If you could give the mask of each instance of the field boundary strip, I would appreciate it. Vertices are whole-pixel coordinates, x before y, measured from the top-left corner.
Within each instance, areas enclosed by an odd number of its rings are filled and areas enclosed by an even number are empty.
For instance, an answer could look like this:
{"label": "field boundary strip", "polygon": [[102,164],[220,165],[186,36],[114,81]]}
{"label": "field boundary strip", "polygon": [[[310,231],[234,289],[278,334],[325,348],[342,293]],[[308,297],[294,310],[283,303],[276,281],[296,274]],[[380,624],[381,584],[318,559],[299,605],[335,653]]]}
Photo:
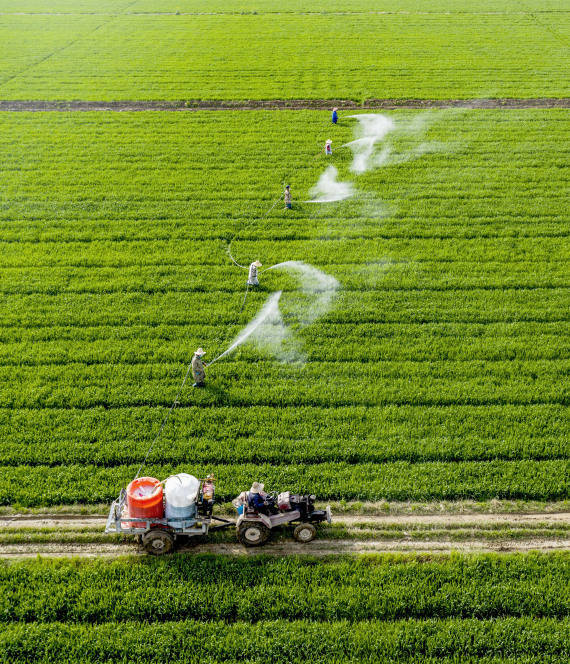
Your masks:
{"label": "field boundary strip", "polygon": [[[482,11],[466,9],[456,9],[425,11],[393,10],[307,10],[289,10],[281,8],[277,10],[248,10],[242,9],[211,11],[146,11],[142,10],[100,11],[93,10],[61,11],[0,11],[0,16],[88,16],[99,15],[116,16],[120,15],[137,17],[156,16],[233,16],[237,17],[252,16],[325,16],[365,16],[369,15],[380,16],[388,15],[405,16],[531,16],[535,14],[555,15],[568,13],[567,9],[523,9],[515,11]],[[138,0],[134,0],[129,7],[138,2]]]}
{"label": "field boundary strip", "polygon": [[429,99],[369,99],[362,103],[350,100],[325,99],[267,100],[186,100],[178,101],[156,100],[148,101],[138,100],[113,101],[57,100],[0,100],[0,111],[16,112],[77,111],[188,111],[213,110],[329,110],[335,106],[342,110],[375,109],[395,110],[400,109],[444,109],[448,108],[477,109],[535,109],[570,108],[570,98],[498,98],[494,99],[472,99],[468,100],[450,99],[445,100]]}

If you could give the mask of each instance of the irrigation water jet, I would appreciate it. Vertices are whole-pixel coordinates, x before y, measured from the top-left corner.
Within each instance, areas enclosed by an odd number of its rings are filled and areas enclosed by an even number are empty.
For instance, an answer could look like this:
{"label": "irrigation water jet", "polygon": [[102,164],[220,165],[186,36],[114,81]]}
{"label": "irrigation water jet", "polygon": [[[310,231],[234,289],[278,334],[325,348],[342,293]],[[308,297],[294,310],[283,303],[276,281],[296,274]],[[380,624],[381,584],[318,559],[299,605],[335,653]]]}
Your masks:
{"label": "irrigation water jet", "polygon": [[338,170],[333,166],[329,166],[320,177],[316,185],[309,192],[313,198],[306,203],[324,203],[341,201],[351,197],[354,193],[354,189],[352,183],[348,182],[337,182]]}
{"label": "irrigation water jet", "polygon": [[280,269],[295,273],[299,278],[301,290],[309,299],[308,305],[298,312],[299,322],[303,325],[308,325],[329,311],[332,301],[340,287],[338,280],[334,277],[325,273],[311,265],[300,261],[285,261],[269,268],[265,271]]}
{"label": "irrigation water jet", "polygon": [[211,362],[208,366],[231,353],[238,347],[247,342],[252,342],[261,350],[269,353],[282,362],[299,362],[305,360],[304,356],[297,348],[298,342],[293,333],[285,327],[279,308],[279,301],[283,291],[277,291],[270,296],[260,311],[232,343],[229,348]]}
{"label": "irrigation water jet", "polygon": [[[449,118],[449,112],[436,113],[430,112],[420,114],[408,121],[400,120],[396,123],[390,118],[382,114],[363,114],[348,116],[358,120],[358,132],[361,136],[342,146],[351,148],[353,155],[353,161],[350,167],[351,171],[360,174],[372,169],[384,166],[400,164],[417,159],[426,154],[438,152],[449,151],[451,146],[435,141],[420,141],[429,127],[445,118]],[[382,143],[381,148],[377,149],[379,143]]]}
{"label": "irrigation water jet", "polygon": [[[276,322],[281,322],[281,317],[278,305],[282,291],[277,291],[270,296],[260,311],[232,343],[229,348],[209,363],[208,367],[230,353],[254,335],[259,334],[260,328],[267,328]],[[265,333],[269,330],[264,329]]]}
{"label": "irrigation water jet", "polygon": [[361,137],[344,145],[343,147],[350,147],[353,153],[353,162],[349,170],[359,174],[366,172],[371,166],[370,162],[374,151],[375,145],[384,138],[387,134],[395,129],[395,124],[393,120],[387,116],[380,114],[360,114],[354,115],[348,117],[358,119]]}

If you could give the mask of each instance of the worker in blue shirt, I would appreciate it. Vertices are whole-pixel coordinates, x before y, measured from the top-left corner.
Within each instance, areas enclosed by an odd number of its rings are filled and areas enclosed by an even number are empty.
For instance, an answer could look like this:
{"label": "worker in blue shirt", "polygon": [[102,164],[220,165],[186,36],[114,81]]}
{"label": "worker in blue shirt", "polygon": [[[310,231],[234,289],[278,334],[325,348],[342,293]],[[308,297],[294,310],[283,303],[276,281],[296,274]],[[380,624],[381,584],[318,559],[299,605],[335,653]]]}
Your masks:
{"label": "worker in blue shirt", "polygon": [[258,512],[263,514],[267,514],[268,510],[265,501],[264,484],[254,481],[248,494],[248,504],[250,508]]}
{"label": "worker in blue shirt", "polygon": [[338,109],[336,106],[332,111],[332,123],[335,124],[337,123],[338,119],[338,115],[337,111]]}

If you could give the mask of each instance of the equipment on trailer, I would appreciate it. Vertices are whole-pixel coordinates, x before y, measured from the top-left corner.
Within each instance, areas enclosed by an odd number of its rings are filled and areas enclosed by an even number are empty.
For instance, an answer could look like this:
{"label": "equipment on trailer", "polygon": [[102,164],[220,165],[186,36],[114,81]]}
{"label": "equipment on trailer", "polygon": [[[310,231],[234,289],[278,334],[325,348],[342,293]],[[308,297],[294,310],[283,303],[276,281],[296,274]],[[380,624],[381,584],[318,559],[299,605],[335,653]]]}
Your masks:
{"label": "equipment on trailer", "polygon": [[[148,477],[134,479],[126,489],[122,489],[117,499],[112,503],[105,528],[105,533],[125,533],[138,535],[145,550],[150,554],[159,555],[171,552],[175,549],[177,540],[181,537],[205,536],[211,530],[220,530],[236,524],[232,521],[212,515],[215,498],[215,485],[213,476],[201,479],[182,473],[170,477],[164,482]],[[214,526],[211,522],[219,522]]]}
{"label": "equipment on trailer", "polygon": [[[290,524],[295,525],[293,536],[298,542],[307,543],[313,540],[316,534],[316,525],[325,522],[331,523],[331,511],[328,505],[324,511],[315,509],[316,496],[308,494],[293,494],[289,492],[263,494],[263,507],[254,509],[250,502],[250,492],[243,492],[234,503],[238,508],[238,522],[212,515],[215,499],[215,482],[212,475],[200,480],[184,472],[170,477],[163,482],[151,477],[138,477],[119,493],[119,497],[112,503],[106,524],[105,533],[135,534],[148,554],[159,555],[173,552],[179,539],[186,537],[206,536],[210,530],[218,530],[236,526],[238,541],[247,546],[259,546],[267,541],[273,528]],[[254,483],[253,487],[262,487],[259,483]]]}
{"label": "equipment on trailer", "polygon": [[243,506],[238,507],[238,519],[236,524],[239,541],[246,546],[259,546],[264,544],[269,538],[272,529],[287,524],[297,524],[293,531],[293,536],[298,542],[307,543],[313,540],[316,535],[316,525],[325,521],[331,524],[331,510],[329,505],[324,511],[315,509],[316,496],[308,494],[292,494],[288,491],[277,494],[275,493],[265,494],[264,499],[265,505],[263,511],[252,509],[246,497]]}

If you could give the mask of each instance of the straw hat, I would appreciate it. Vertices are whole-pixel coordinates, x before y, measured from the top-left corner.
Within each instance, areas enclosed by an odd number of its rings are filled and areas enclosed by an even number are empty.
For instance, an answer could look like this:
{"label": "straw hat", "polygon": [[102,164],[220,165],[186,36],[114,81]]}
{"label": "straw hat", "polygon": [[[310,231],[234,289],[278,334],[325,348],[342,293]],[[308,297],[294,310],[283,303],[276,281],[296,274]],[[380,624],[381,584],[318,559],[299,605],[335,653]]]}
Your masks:
{"label": "straw hat", "polygon": [[253,483],[250,489],[250,493],[258,494],[259,493],[264,489],[264,483],[254,482]]}
{"label": "straw hat", "polygon": [[327,139],[326,143],[327,145],[332,144],[332,140],[331,139]]}
{"label": "straw hat", "polygon": [[338,110],[338,107],[335,107],[331,110],[336,111]]}
{"label": "straw hat", "polygon": [[256,267],[262,267],[262,263],[259,261],[257,260],[253,262],[252,265]]}
{"label": "straw hat", "polygon": [[195,355],[200,356],[200,357],[206,354],[206,352],[200,347],[195,351]]}

